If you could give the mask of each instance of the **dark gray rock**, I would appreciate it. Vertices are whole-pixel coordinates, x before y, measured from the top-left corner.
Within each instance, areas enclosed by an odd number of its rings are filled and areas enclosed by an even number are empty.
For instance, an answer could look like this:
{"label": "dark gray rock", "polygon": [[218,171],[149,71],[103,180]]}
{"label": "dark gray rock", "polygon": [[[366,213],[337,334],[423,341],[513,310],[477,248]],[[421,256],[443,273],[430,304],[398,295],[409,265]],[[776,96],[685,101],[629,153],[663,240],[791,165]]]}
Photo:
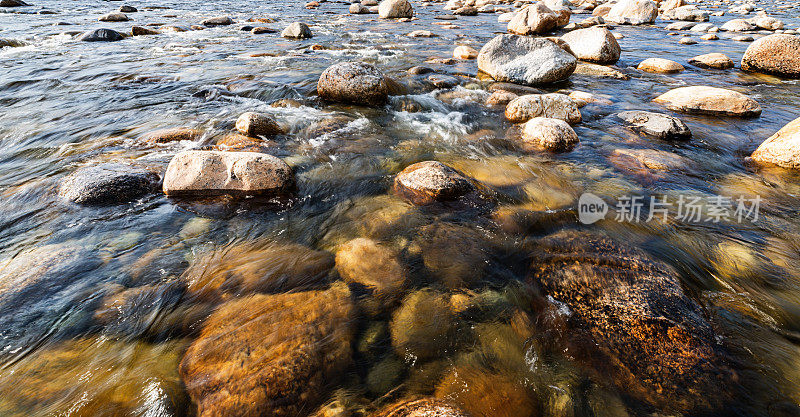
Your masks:
{"label": "dark gray rock", "polygon": [[116,31],[109,29],[95,29],[97,30],[88,31],[81,35],[78,40],[82,41],[91,42],[111,42],[123,40],[125,37],[120,33]]}
{"label": "dark gray rock", "polygon": [[62,183],[59,190],[59,195],[72,202],[87,205],[102,205],[115,204],[127,202],[152,192],[158,189],[159,175],[152,172],[119,164],[102,164],[79,169],[67,177]]}
{"label": "dark gray rock", "polygon": [[0,7],[13,7],[30,6],[30,4],[28,4],[21,0],[0,0]]}
{"label": "dark gray rock", "polygon": [[688,140],[693,135],[687,125],[679,119],[665,114],[641,111],[625,111],[615,115],[634,130],[649,136],[666,140]]}

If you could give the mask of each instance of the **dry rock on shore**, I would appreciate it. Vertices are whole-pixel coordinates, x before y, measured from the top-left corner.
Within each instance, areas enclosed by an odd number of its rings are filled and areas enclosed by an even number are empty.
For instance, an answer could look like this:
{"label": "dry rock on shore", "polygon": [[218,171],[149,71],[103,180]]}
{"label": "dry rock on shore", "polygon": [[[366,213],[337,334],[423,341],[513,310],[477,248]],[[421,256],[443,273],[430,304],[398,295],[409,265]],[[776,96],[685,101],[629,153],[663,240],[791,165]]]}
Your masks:
{"label": "dry rock on shore", "polygon": [[345,62],[335,64],[327,68],[320,76],[317,86],[317,92],[320,97],[325,100],[365,105],[382,105],[388,100],[389,87],[384,74],[372,65],[360,62]]}
{"label": "dry rock on shore", "polygon": [[619,44],[611,32],[606,27],[591,27],[593,28],[581,29],[569,32],[561,37],[569,46],[571,50],[578,59],[599,64],[614,64],[619,60],[621,52]]}
{"label": "dry rock on shore", "polygon": [[723,115],[743,117],[753,117],[761,115],[761,107],[755,100],[739,92],[721,88],[702,86],[693,86],[674,89],[657,97],[654,101],[665,105],[672,110],[681,112],[716,115]]}
{"label": "dry rock on shore", "polygon": [[577,59],[550,40],[514,35],[499,35],[483,46],[478,56],[478,67],[497,81],[529,85],[549,84],[566,79],[573,73],[577,65]]}
{"label": "dry rock on shore", "polygon": [[761,163],[777,165],[789,169],[800,169],[800,118],[794,120],[782,128],[774,135],[761,144],[751,156],[754,161]]}
{"label": "dry rock on shore", "polygon": [[252,152],[231,152],[190,150],[177,153],[170,162],[164,176],[163,191],[170,196],[184,196],[205,197],[219,195],[274,195],[288,192],[294,185],[294,176],[290,167],[279,158],[264,153]]}
{"label": "dry rock on shore", "polygon": [[800,78],[800,37],[791,35],[775,34],[758,39],[749,46],[742,57],[741,66],[743,70],[766,73],[783,76],[791,78]]}

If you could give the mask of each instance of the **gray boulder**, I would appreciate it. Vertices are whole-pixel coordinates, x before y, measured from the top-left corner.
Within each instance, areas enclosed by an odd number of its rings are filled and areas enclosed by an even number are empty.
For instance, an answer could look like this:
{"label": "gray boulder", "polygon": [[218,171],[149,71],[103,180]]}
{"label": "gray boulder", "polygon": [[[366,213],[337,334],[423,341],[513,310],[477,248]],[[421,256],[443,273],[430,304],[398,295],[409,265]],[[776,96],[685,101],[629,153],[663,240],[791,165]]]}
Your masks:
{"label": "gray boulder", "polygon": [[631,128],[636,131],[649,136],[664,140],[688,140],[692,135],[690,129],[679,119],[665,114],[642,111],[626,111],[617,114],[616,116],[627,124]]}
{"label": "gray boulder", "polygon": [[75,203],[87,205],[102,205],[124,203],[135,199],[150,193],[157,189],[160,178],[157,174],[143,169],[139,169],[120,164],[108,163],[82,168],[69,175],[61,184],[59,191],[60,196]]}
{"label": "gray boulder", "polygon": [[499,35],[482,47],[477,59],[479,69],[488,74],[497,81],[528,85],[548,84],[567,79],[574,72],[577,65],[577,59],[550,40],[514,35]]}
{"label": "gray boulder", "polygon": [[582,60],[600,64],[614,64],[619,60],[621,52],[620,46],[613,34],[606,27],[591,27],[591,28],[575,30],[566,34],[561,37],[568,45],[577,58]]}
{"label": "gray boulder", "polygon": [[383,0],[378,7],[378,13],[380,18],[409,18],[413,17],[413,8],[411,4],[408,0]]}

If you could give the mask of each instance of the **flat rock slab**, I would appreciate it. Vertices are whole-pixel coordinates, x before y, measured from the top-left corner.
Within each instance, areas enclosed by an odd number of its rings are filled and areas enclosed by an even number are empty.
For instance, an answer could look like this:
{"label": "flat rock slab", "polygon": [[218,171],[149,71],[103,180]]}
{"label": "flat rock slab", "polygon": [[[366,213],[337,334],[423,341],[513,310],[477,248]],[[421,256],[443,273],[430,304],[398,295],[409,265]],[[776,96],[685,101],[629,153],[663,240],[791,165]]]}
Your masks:
{"label": "flat rock slab", "polygon": [[761,115],[761,107],[756,101],[748,96],[738,92],[721,88],[702,86],[692,86],[673,89],[657,97],[654,101],[665,105],[671,110],[690,113],[744,117],[755,117]]}
{"label": "flat rock slab", "polygon": [[625,111],[615,115],[627,124],[631,128],[648,136],[666,140],[688,140],[692,135],[690,129],[679,119],[665,114],[641,111]]}

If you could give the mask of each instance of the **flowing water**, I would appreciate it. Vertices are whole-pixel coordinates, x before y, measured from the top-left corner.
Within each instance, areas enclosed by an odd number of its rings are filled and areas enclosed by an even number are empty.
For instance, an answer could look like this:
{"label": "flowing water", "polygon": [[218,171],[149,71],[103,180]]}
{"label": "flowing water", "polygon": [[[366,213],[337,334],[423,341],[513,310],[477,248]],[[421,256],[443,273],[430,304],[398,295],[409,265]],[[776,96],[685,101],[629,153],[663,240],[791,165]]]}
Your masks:
{"label": "flowing water", "polygon": [[[406,251],[453,260],[454,273],[471,286],[450,291],[527,312],[534,318],[563,310],[556,300],[540,299],[525,283],[525,252],[536,237],[560,228],[580,226],[574,214],[580,194],[590,192],[613,204],[622,196],[659,197],[761,197],[757,219],[710,221],[615,221],[613,207],[606,219],[590,226],[674,266],[687,293],[699,303],[743,369],[734,385],[745,386],[741,415],[797,415],[800,398],[800,174],[752,166],[744,160],[764,139],[798,116],[799,82],[730,70],[703,70],[687,64],[689,57],[719,51],[738,61],[748,45],[721,33],[720,40],[685,46],[661,27],[617,27],[623,52],[618,67],[630,76],[629,81],[573,74],[569,82],[545,89],[586,91],[612,102],[583,107],[583,122],[574,127],[582,142],[571,153],[522,153],[503,140],[516,134],[500,110],[484,106],[489,81],[478,79],[476,61],[459,61],[453,65],[425,64],[463,80],[455,89],[436,90],[405,71],[434,57],[449,58],[455,45],[479,47],[506,28],[493,13],[457,19],[455,30],[433,24],[443,4],[414,5],[419,18],[411,22],[381,21],[374,15],[347,16],[348,3],[327,2],[314,11],[289,1],[135,1],[134,22],[100,23],[97,16],[115,10],[121,3],[37,0],[33,7],[0,10],[0,38],[22,40],[27,46],[0,48],[0,266],[21,258],[33,277],[50,267],[53,278],[0,307],[0,416],[191,415],[195,412],[178,373],[178,362],[212,306],[194,301],[172,285],[188,266],[211,253],[234,253],[209,262],[237,264],[240,254],[282,244],[333,252],[342,242],[365,235]],[[479,362],[476,353],[493,358],[487,386],[497,374],[538,402],[529,410],[522,404],[492,415],[644,415],[650,412],[599,373],[587,369],[581,358],[544,330],[533,339],[550,339],[546,349],[510,334],[508,320],[480,315],[458,319],[459,343],[435,360],[421,361],[393,353],[385,340],[373,350],[356,348],[356,363],[328,393],[358,413],[368,412],[402,390],[427,394],[444,368]],[[237,116],[247,110],[269,113],[288,129],[274,152],[293,167],[299,184],[295,200],[277,207],[235,202],[178,202],[157,193],[124,205],[89,207],[66,203],[56,195],[61,180],[78,167],[111,161],[163,170],[177,151],[211,144],[232,130]],[[764,113],[754,120],[680,114],[694,134],[685,144],[648,140],[621,127],[608,116],[623,110],[666,111],[650,100],[669,89],[689,85],[710,85],[744,92],[759,101]],[[443,161],[497,191],[500,203],[494,213],[428,210],[410,206],[390,192],[393,175],[412,163],[432,159]],[[412,88],[380,109],[324,104],[314,99],[317,77],[332,62],[365,60]],[[130,38],[114,43],[80,42],[69,32],[104,27],[124,31],[134,24],[160,23],[187,27],[217,15],[230,15],[237,23],[227,26]],[[632,169],[612,156],[617,148],[668,151],[681,156],[679,166],[669,170]],[[203,131],[199,141],[149,145],[139,139],[149,130],[183,125]],[[298,19],[310,24],[315,37],[301,41],[239,30],[246,25],[281,28]],[[104,301],[128,287],[150,291],[122,315],[102,315]],[[656,56],[679,61],[687,70],[675,75],[646,74],[633,69],[642,59]],[[419,250],[419,229],[436,221],[458,225],[460,231]],[[385,331],[388,315],[358,321],[356,343]],[[759,3],[790,28],[800,26],[800,8],[776,9],[777,2]],[[430,286],[431,262],[408,256],[416,287]],[[501,214],[526,210],[543,215],[536,225],[518,225]],[[308,249],[283,249],[271,254],[278,265]],[[489,256],[469,239],[475,235],[504,252]],[[411,39],[404,34],[419,29],[433,30],[439,37]],[[271,107],[278,99],[297,99],[300,106]],[[245,23],[251,17],[272,17],[274,23]],[[53,264],[43,261],[55,251],[64,251]],[[734,17],[711,17],[717,26]]]}

